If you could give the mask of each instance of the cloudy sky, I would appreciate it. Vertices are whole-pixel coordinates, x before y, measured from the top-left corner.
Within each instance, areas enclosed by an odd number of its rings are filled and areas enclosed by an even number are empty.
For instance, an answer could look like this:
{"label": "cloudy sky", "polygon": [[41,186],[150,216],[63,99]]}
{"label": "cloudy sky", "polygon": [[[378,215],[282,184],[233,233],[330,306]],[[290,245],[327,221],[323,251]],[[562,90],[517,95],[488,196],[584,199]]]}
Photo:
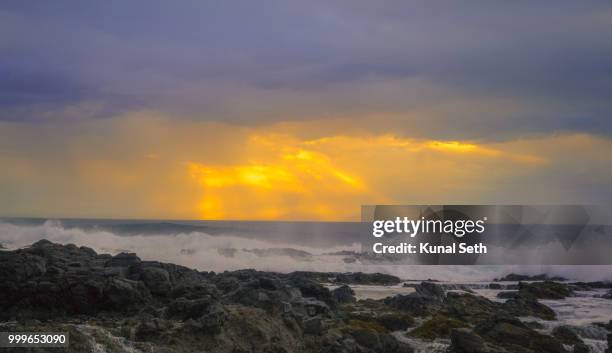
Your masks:
{"label": "cloudy sky", "polygon": [[608,203],[612,196],[612,6],[609,1],[494,2],[490,1],[149,1],[8,1],[0,4],[0,216],[151,218],[337,220],[358,219],[361,204],[420,203]]}

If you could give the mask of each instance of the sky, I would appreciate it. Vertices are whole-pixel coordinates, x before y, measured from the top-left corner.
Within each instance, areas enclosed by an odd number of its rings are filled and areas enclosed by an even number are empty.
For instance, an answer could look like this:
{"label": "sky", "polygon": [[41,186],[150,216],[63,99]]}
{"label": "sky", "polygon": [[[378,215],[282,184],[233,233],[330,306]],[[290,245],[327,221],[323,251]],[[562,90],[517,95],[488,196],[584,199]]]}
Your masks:
{"label": "sky", "polygon": [[155,1],[7,1],[0,6],[0,217],[45,217],[306,220],[356,220],[362,204],[588,204],[609,203],[612,193],[612,4],[608,1],[542,1],[538,2],[444,1]]}

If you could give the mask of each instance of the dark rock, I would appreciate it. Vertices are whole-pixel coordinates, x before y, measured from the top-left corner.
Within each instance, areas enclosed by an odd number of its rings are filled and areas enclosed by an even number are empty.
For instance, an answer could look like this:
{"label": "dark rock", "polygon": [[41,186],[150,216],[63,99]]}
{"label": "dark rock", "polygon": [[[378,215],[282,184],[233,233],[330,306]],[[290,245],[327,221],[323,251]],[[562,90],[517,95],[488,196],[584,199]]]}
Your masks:
{"label": "dark rock", "polygon": [[451,317],[458,319],[476,323],[486,319],[503,309],[500,303],[494,302],[483,297],[470,294],[462,293],[448,292],[444,306],[441,311],[442,312]]}
{"label": "dark rock", "polygon": [[495,281],[511,281],[515,282],[524,281],[566,281],[566,279],[562,277],[557,276],[553,277],[550,277],[546,274],[532,275],[534,276],[528,275],[523,275],[511,273],[499,279],[495,279]]}
{"label": "dark rock", "polygon": [[518,319],[505,316],[495,316],[476,326],[475,332],[487,341],[506,348],[510,352],[520,351],[515,347],[522,347],[524,351],[528,352],[547,353],[566,353],[562,343],[553,337],[541,334],[531,329],[525,325]]}
{"label": "dark rock", "polygon": [[415,316],[426,316],[438,310],[443,306],[438,302],[430,298],[412,295],[413,293],[409,295],[396,295],[392,297],[385,298],[384,303],[389,307],[409,313]]}
{"label": "dark rock", "polygon": [[488,286],[489,289],[499,290],[503,289],[502,285],[501,285],[497,283],[490,283]]}
{"label": "dark rock", "polygon": [[427,282],[423,282],[420,284],[415,286],[415,292],[407,295],[397,295],[393,297],[386,298],[384,301],[385,304],[397,309],[408,312],[416,316],[422,316],[427,315],[441,308],[445,297],[444,289],[438,284]]}
{"label": "dark rock", "polygon": [[538,299],[564,299],[574,293],[572,291],[566,284],[549,281],[545,281],[543,282],[527,283],[519,282],[519,292],[523,295],[529,295],[534,297]]}
{"label": "dark rock", "polygon": [[[169,324],[161,319],[148,316],[144,316],[141,320],[135,330],[134,334],[137,339],[141,340],[145,340],[151,338],[160,334],[160,332],[169,328]],[[127,333],[131,336],[131,332]]]}
{"label": "dark rock", "polygon": [[544,325],[536,321],[527,321],[523,323],[528,327],[535,330],[539,330],[544,329]]}
{"label": "dark rock", "polygon": [[334,304],[334,300],[331,293],[329,289],[314,281],[306,279],[300,278],[293,278],[290,280],[290,284],[296,287],[300,292],[302,296],[307,297],[315,298],[328,304]]}
{"label": "dark rock", "polygon": [[555,312],[550,308],[543,304],[537,301],[537,299],[528,295],[520,295],[517,297],[506,301],[502,306],[502,309],[514,316],[532,316],[547,320],[554,320],[556,316]]}
{"label": "dark rock", "polygon": [[105,306],[110,309],[122,311],[130,308],[131,306],[148,302],[151,297],[150,293],[146,287],[142,282],[134,281],[122,278],[111,278],[106,283],[103,290]]}
{"label": "dark rock", "polygon": [[447,317],[441,315],[437,315],[421,324],[420,326],[409,332],[409,336],[430,340],[437,338],[449,338],[452,329],[467,327],[467,324],[458,320]]}
{"label": "dark rock", "polygon": [[336,274],[335,282],[347,284],[375,285],[395,285],[401,282],[400,278],[392,275],[385,274],[379,273],[370,274],[358,272],[356,273],[346,273]]}
{"label": "dark rock", "polygon": [[519,297],[519,292],[517,291],[504,291],[497,293],[496,297],[502,299],[514,299]]}
{"label": "dark rock", "polygon": [[355,294],[353,290],[347,285],[343,285],[343,286],[337,288],[332,291],[332,295],[335,300],[339,303],[343,304],[344,303],[352,303],[356,301],[354,294]]}
{"label": "dark rock", "polygon": [[382,313],[375,317],[376,322],[380,324],[390,331],[406,330],[408,328],[414,326],[415,321],[413,317],[409,315],[402,313]]}
{"label": "dark rock", "polygon": [[193,319],[199,318],[208,313],[210,309],[214,302],[211,297],[201,297],[203,298],[194,299],[178,298],[168,305],[167,314],[169,317],[178,318],[182,320]]}
{"label": "dark rock", "polygon": [[567,326],[561,325],[563,326],[558,326],[553,329],[552,334],[555,337],[565,344],[573,345],[579,343],[584,343],[572,329],[572,328]]}
{"label": "dark rock", "polygon": [[438,284],[430,282],[423,282],[415,287],[415,291],[416,295],[420,296],[433,298],[441,302],[445,297],[445,293],[442,287]]}
{"label": "dark rock", "polygon": [[574,282],[569,284],[570,287],[576,290],[581,290],[585,291],[595,289],[612,289],[612,282],[608,282],[596,281],[594,282]]}
{"label": "dark rock", "polygon": [[303,330],[305,334],[319,335],[322,333],[323,329],[322,321],[320,317],[316,316],[318,317],[313,317],[305,319],[302,324],[303,324]]}
{"label": "dark rock", "polygon": [[356,329],[351,332],[352,336],[358,344],[367,348],[374,349],[380,349],[380,343],[378,339],[378,334],[375,330],[361,329]]}
{"label": "dark rock", "polygon": [[487,346],[483,339],[472,331],[468,329],[464,328],[459,328],[457,329],[452,329],[450,334],[451,340],[450,351],[454,353],[491,353]]}
{"label": "dark rock", "polygon": [[574,345],[573,349],[573,353],[590,353],[591,351],[589,347],[584,343],[578,343]]}
{"label": "dark rock", "polygon": [[128,267],[134,265],[140,264],[141,261],[140,258],[133,253],[121,253],[112,257],[107,266],[110,267]]}
{"label": "dark rock", "polygon": [[400,278],[392,275],[377,273],[364,273],[360,272],[350,273],[326,272],[316,272],[298,271],[289,274],[289,277],[293,279],[306,280],[310,280],[322,283],[336,283],[349,284],[372,285],[395,285],[401,282]]}
{"label": "dark rock", "polygon": [[173,288],[168,271],[162,268],[154,267],[143,267],[140,276],[140,278],[145,284],[149,289],[151,293],[158,295],[167,295],[172,292]]}

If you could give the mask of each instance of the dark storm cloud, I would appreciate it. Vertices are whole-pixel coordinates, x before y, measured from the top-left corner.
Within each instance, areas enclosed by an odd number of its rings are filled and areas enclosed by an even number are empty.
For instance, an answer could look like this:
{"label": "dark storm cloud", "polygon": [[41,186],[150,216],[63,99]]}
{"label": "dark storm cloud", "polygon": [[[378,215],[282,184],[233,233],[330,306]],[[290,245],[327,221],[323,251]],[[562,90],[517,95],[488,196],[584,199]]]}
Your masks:
{"label": "dark storm cloud", "polygon": [[[58,119],[79,107],[95,107],[76,111],[87,116],[102,117],[133,110],[147,109],[203,119],[259,122],[339,115],[358,117],[383,112],[400,117],[399,130],[422,126],[420,133],[477,138],[564,130],[612,133],[612,6],[609,2],[519,1],[512,2],[338,1],[263,1],[100,2],[64,1],[43,2],[5,1],[0,7],[0,109],[0,119],[34,121]],[[470,108],[484,104],[492,105],[486,109]]]}

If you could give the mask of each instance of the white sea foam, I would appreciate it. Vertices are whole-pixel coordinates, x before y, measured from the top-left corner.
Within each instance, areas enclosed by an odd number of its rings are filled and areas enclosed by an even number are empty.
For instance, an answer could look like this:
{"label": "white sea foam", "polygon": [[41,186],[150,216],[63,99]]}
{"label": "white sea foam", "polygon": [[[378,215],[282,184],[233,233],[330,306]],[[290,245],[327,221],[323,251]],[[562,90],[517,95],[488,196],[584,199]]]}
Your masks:
{"label": "white sea foam", "polygon": [[[612,280],[612,266],[537,266],[503,265],[460,266],[392,265],[366,262],[359,259],[352,262],[345,261],[350,255],[325,255],[339,251],[360,252],[360,243],[337,244],[333,246],[311,243],[308,247],[291,239],[296,238],[288,235],[284,241],[260,239],[238,232],[234,233],[229,229],[220,234],[213,235],[200,231],[187,231],[170,234],[150,232],[121,234],[102,228],[64,227],[60,221],[48,221],[38,224],[20,224],[0,221],[0,243],[10,249],[22,247],[42,239],[64,244],[71,243],[81,246],[87,246],[104,253],[134,252],[144,259],[175,263],[205,271],[218,271],[251,268],[268,271],[288,272],[302,270],[308,271],[369,272],[379,272],[393,274],[405,279],[426,279],[431,278],[444,281],[461,282],[488,281],[512,272],[526,274],[546,273],[553,276],[563,276],[570,279],[583,281]],[[313,255],[297,256],[289,252],[277,251],[260,253],[249,251],[255,249],[292,249],[306,252]]]}

